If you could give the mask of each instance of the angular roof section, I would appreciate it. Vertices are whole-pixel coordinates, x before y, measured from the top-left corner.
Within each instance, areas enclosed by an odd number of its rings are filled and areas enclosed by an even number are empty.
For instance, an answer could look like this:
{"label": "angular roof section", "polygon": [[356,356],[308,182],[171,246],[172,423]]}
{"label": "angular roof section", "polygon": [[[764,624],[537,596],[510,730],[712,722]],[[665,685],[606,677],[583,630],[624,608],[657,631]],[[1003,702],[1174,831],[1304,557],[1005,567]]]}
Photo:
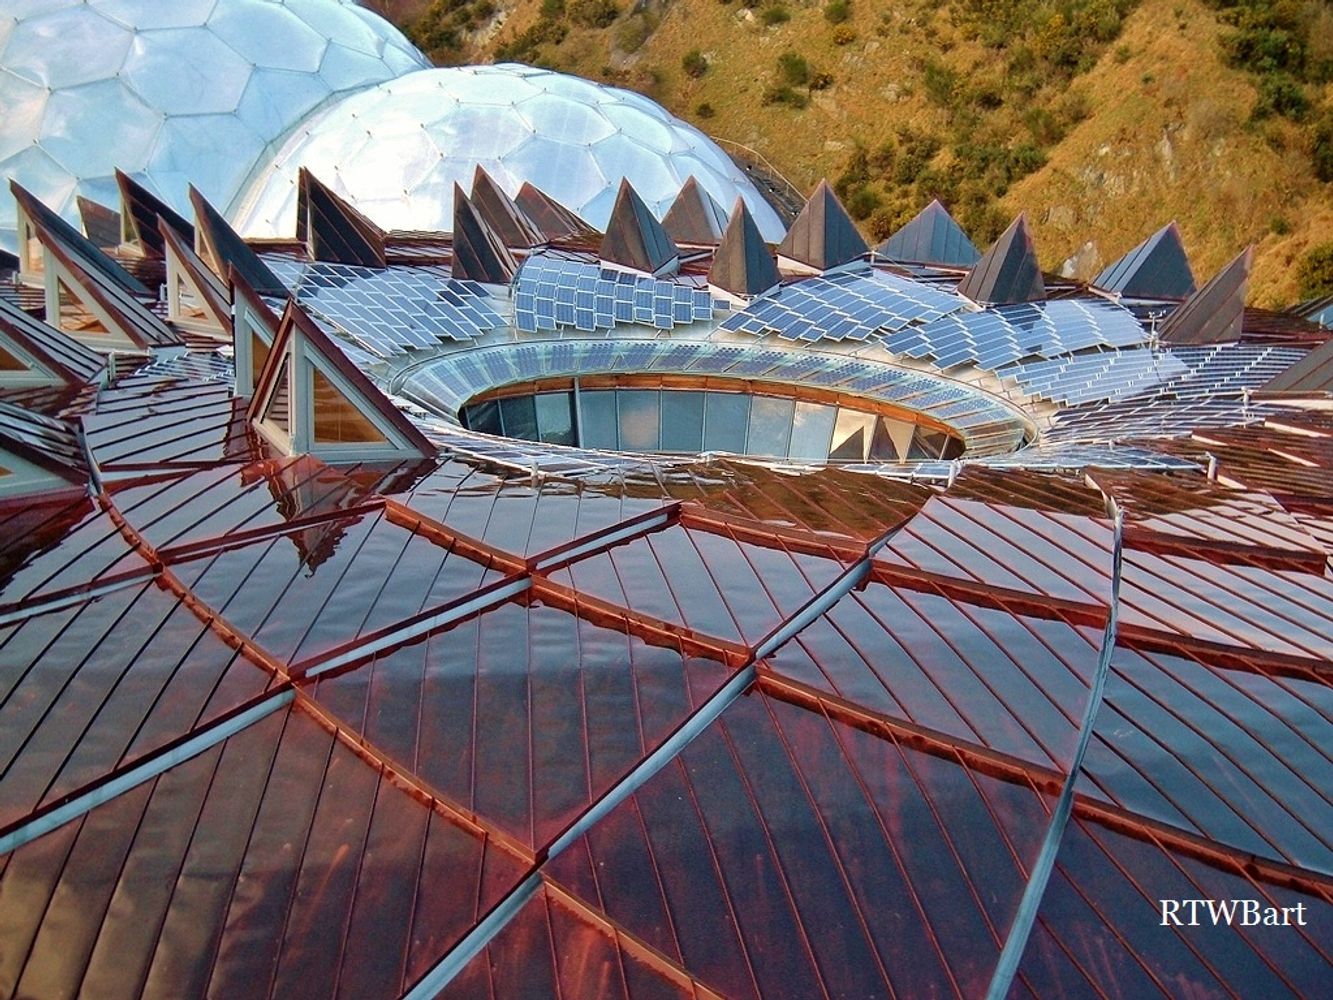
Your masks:
{"label": "angular roof section", "polygon": [[995,305],[1045,300],[1046,295],[1044,283],[1024,214],[1020,213],[995,243],[964,277],[957,287],[957,292],[977,303]]}
{"label": "angular roof section", "polygon": [[670,238],[679,245],[710,245],[718,243],[726,229],[728,221],[725,212],[692,174],[686,181],[662,221],[664,229]]}
{"label": "angular roof section", "polygon": [[0,351],[20,361],[30,361],[52,382],[73,386],[84,385],[96,379],[105,369],[105,358],[65,333],[36,319],[0,296]]}
{"label": "angular roof section", "polygon": [[81,195],[76,198],[84,235],[98,247],[107,248],[117,246],[121,240],[121,218],[119,212]]}
{"label": "angular roof section", "polygon": [[789,229],[777,251],[778,257],[823,273],[851,263],[869,251],[867,245],[835,193],[825,179],[821,181]]}
{"label": "angular roof section", "polygon": [[53,477],[78,486],[87,484],[89,476],[88,465],[76,430],[66,422],[38,414],[23,407],[0,401],[0,496],[10,495],[48,488]]}
{"label": "angular roof section", "polygon": [[234,268],[228,274],[231,300],[234,386],[236,396],[247,399],[252,396],[277,335],[280,319],[269,305],[245,280]]}
{"label": "angular roof section", "polygon": [[938,199],[934,199],[930,204],[876,248],[876,254],[895,261],[950,266],[971,267],[981,258],[980,252]]}
{"label": "angular roof section", "polygon": [[165,253],[163,238],[159,229],[159,220],[192,244],[195,238],[194,227],[155,195],[122,171],[116,170],[115,175],[120,192],[122,204],[121,218],[122,224],[122,237],[134,240],[145,253],[160,257]]}
{"label": "angular roof section", "polygon": [[534,185],[525,181],[520,188],[515,199],[516,204],[539,229],[547,240],[554,240],[582,234],[589,234],[596,231],[575,213]]}
{"label": "angular roof section", "polygon": [[1196,285],[1176,222],[1172,222],[1151,235],[1101,272],[1091,283],[1097,287],[1131,298],[1185,298],[1195,292]]}
{"label": "angular roof section", "polygon": [[506,247],[528,249],[547,241],[541,229],[524,211],[490,176],[479,163],[475,170],[470,198],[472,207],[495,233]]}
{"label": "angular roof section", "polygon": [[656,276],[673,269],[679,262],[679,251],[656,218],[627,180],[622,179],[606,232],[599,249],[600,257],[605,261]]}
{"label": "angular roof section", "polygon": [[1245,302],[1254,249],[1250,245],[1165,319],[1159,328],[1159,338],[1162,343],[1181,345],[1200,345],[1237,341],[1241,336]]}
{"label": "angular roof section", "polygon": [[316,178],[309,169],[302,167],[298,173],[298,217],[304,224],[297,229],[302,232],[309,253],[313,260],[381,269],[386,266],[385,234],[378,226]]}
{"label": "angular roof section", "polygon": [[197,233],[196,249],[201,257],[208,256],[219,277],[233,270],[252,288],[259,294],[286,297],[287,289],[260,258],[230,226],[223,215],[214,208],[192,185],[189,194],[196,215]]}
{"label": "angular roof section", "polygon": [[231,318],[227,290],[220,280],[194,252],[190,243],[164,219],[159,219],[159,230],[167,265],[168,318],[175,322],[188,322],[190,317],[185,314],[180,294],[182,285],[188,288],[193,299],[211,320],[209,325],[230,336]]}
{"label": "angular roof section", "polygon": [[46,287],[46,314],[55,320],[55,325],[61,325],[62,290],[73,296],[103,327],[102,331],[89,329],[88,339],[99,346],[105,337],[112,337],[105,345],[115,348],[114,337],[142,350],[180,345],[181,341],[175,332],[138,297],[131,293],[103,266],[102,261],[119,271],[120,267],[80,236],[77,245],[69,246],[57,237],[44,239],[43,243],[50,255],[49,264],[57,279]]}
{"label": "angular roof section", "polygon": [[1333,393],[1333,338],[1331,338],[1259,388],[1260,392],[1308,393]]}
{"label": "angular roof section", "polygon": [[85,261],[89,267],[134,296],[151,297],[150,290],[54,212],[15,181],[11,180],[10,187],[18,206],[34,227],[38,238],[44,246],[50,247],[53,242],[63,243],[69,254]]}
{"label": "angular roof section", "polygon": [[471,200],[465,196],[460,186],[455,183],[454,196],[453,253],[451,272],[452,277],[494,284],[509,284],[517,270],[517,264],[499,234],[487,223]]}
{"label": "angular roof section", "polygon": [[435,457],[437,449],[342,352],[294,300],[289,299],[245,416],[266,439],[289,454],[309,453],[330,462],[359,461],[398,457]]}
{"label": "angular roof section", "polygon": [[715,254],[708,276],[709,283],[729,293],[746,298],[763,294],[780,284],[780,276],[775,262],[742,198],[738,198]]}

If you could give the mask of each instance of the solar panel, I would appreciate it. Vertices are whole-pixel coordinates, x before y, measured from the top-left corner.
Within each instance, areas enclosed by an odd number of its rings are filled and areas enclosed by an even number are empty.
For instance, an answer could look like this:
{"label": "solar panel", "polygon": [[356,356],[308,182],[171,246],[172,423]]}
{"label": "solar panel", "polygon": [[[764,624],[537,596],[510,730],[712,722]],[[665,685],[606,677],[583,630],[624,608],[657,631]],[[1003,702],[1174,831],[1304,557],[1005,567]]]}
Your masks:
{"label": "solar panel", "polygon": [[727,318],[720,326],[724,330],[762,336],[771,334],[793,341],[864,340],[877,331],[898,331],[915,324],[926,323],[963,308],[966,301],[951,293],[883,271],[863,271],[807,279],[785,287],[774,295],[754,300],[743,310]]}
{"label": "solar panel", "polygon": [[1097,351],[1053,359],[1046,359],[1003,367],[995,371],[1001,377],[1014,379],[1028,395],[1072,405],[1093,401],[1114,399],[1137,394],[1187,372],[1188,366],[1168,353],[1142,347],[1123,350]]}
{"label": "solar panel", "polygon": [[1125,348],[1144,344],[1149,336],[1131,312],[1111,302],[1084,299],[1014,304],[976,312],[956,312],[942,316],[921,328],[889,333],[882,342],[889,351],[917,359],[931,359],[942,369],[970,363],[992,371],[1031,358],[1052,358],[1093,347]]}
{"label": "solar panel", "polygon": [[356,342],[363,350],[380,359],[399,356],[411,350],[429,350],[448,342],[468,342],[507,323],[490,303],[486,290],[476,282],[450,278],[446,270],[435,267],[391,267],[379,269],[324,262],[305,262],[275,256],[265,261],[310,313],[328,321],[340,334]]}
{"label": "solar panel", "polygon": [[565,327],[588,333],[612,329],[621,324],[636,324],[663,330],[713,318],[714,311],[726,305],[713,299],[708,290],[694,284],[662,280],[604,267],[594,260],[539,253],[527,258],[514,280],[515,327],[524,332],[553,331]]}

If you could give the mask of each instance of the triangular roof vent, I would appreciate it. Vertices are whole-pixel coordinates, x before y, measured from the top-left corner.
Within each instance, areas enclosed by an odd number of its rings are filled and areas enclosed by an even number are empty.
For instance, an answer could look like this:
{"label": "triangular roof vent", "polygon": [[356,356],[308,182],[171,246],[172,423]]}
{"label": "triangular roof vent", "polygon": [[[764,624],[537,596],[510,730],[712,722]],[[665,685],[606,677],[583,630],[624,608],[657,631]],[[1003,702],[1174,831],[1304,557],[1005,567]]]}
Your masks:
{"label": "triangular roof vent", "polygon": [[195,238],[193,226],[146,188],[118,169],[115,174],[121,197],[121,243],[136,243],[145,254],[160,257],[165,253],[164,241],[159,228],[159,220],[191,244]]}
{"label": "triangular roof vent", "polygon": [[732,296],[745,300],[762,295],[776,287],[780,281],[780,276],[773,258],[742,198],[738,198],[714,256],[708,277],[710,285]]}
{"label": "triangular roof vent", "polygon": [[89,482],[89,470],[77,432],[66,422],[38,414],[16,405],[0,402],[0,498],[73,489],[86,489]]}
{"label": "triangular roof vent", "polygon": [[189,193],[196,217],[196,252],[221,278],[234,269],[253,290],[262,295],[286,297],[287,289],[266,265],[196,188],[191,187]]}
{"label": "triangular roof vent", "polygon": [[530,249],[547,241],[539,226],[499,186],[481,166],[477,165],[475,169],[470,201],[476,212],[497,235],[506,248]]}
{"label": "triangular roof vent", "polygon": [[307,453],[331,463],[371,461],[380,459],[434,457],[436,449],[424,436],[342,352],[293,300],[289,300],[280,322],[277,335],[258,380],[246,414],[256,431],[280,451],[290,455]]}
{"label": "triangular roof vent", "polygon": [[456,278],[495,284],[509,284],[517,270],[517,263],[499,236],[487,223],[469,199],[464,195],[460,186],[455,183],[453,202],[453,234],[451,275]]}
{"label": "triangular roof vent", "polygon": [[227,290],[220,280],[194,252],[191,246],[165,219],[160,219],[159,228],[166,264],[168,319],[182,328],[195,332],[227,337],[231,336],[231,321]]}
{"label": "triangular roof vent", "polygon": [[663,219],[663,227],[668,236],[678,245],[705,246],[718,244],[727,226],[727,217],[724,211],[692,174],[682,187]]}
{"label": "triangular roof vent", "polygon": [[11,180],[10,185],[17,207],[20,266],[20,276],[39,284],[46,263],[41,251],[57,242],[63,245],[68,255],[81,260],[86,266],[131,295],[152,298],[150,290],[103,252],[92,242],[15,181]]}
{"label": "triangular roof vent", "polygon": [[76,200],[84,235],[98,248],[114,248],[121,242],[121,216],[119,212],[83,196],[79,195]]}
{"label": "triangular roof vent", "polygon": [[1241,337],[1245,299],[1253,255],[1252,245],[1243,251],[1164,320],[1159,329],[1159,340],[1163,343],[1178,345],[1200,345],[1236,341]]}
{"label": "triangular roof vent", "polygon": [[981,253],[939,200],[935,200],[875,249],[878,255],[894,261],[951,267],[971,267],[980,259]]}
{"label": "triangular roof vent", "polygon": [[0,297],[0,387],[7,388],[52,385],[81,386],[101,377],[105,371],[105,358],[66,334],[38,320],[5,299]]}
{"label": "triangular roof vent", "polygon": [[1147,238],[1119,259],[1103,270],[1091,283],[1097,287],[1130,298],[1173,298],[1184,299],[1195,292],[1196,284],[1183,245],[1177,224],[1173,221]]}
{"label": "triangular roof vent", "polygon": [[1045,300],[1046,296],[1044,283],[1024,214],[1020,213],[994,244],[962,279],[957,288],[960,294],[980,304],[997,305]]}
{"label": "triangular roof vent", "polygon": [[515,198],[516,204],[539,229],[547,241],[562,239],[574,236],[592,234],[596,231],[575,213],[529,182],[524,181]]}
{"label": "triangular roof vent", "polygon": [[372,221],[316,178],[309,169],[302,167],[298,173],[298,217],[304,221],[302,229],[309,256],[314,260],[372,268],[386,267],[385,233]]}
{"label": "triangular roof vent", "polygon": [[231,326],[233,342],[233,358],[235,377],[235,395],[242,398],[251,398],[276,337],[280,321],[268,303],[234,269],[230,272],[231,308]]}
{"label": "triangular roof vent", "polygon": [[827,181],[821,181],[791,226],[777,251],[779,264],[787,268],[814,273],[824,273],[860,265],[869,248]]}
{"label": "triangular roof vent", "polygon": [[599,254],[604,262],[656,276],[674,272],[679,267],[679,251],[658,221],[629,182],[622,179],[604,238],[601,243]]}

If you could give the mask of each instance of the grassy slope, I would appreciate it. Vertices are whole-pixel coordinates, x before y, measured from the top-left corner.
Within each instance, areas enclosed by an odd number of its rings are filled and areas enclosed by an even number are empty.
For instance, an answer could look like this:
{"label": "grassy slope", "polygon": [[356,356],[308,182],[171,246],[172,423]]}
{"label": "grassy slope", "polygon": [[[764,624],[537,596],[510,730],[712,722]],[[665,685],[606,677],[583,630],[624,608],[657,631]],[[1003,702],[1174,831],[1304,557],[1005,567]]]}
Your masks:
{"label": "grassy slope", "polygon": [[[1178,219],[1201,282],[1250,241],[1257,245],[1255,301],[1269,306],[1295,297],[1292,261],[1333,232],[1333,187],[1316,182],[1297,131],[1284,123],[1247,124],[1256,93],[1248,77],[1224,66],[1218,56],[1216,19],[1198,0],[1143,0],[1094,68],[1073,85],[1088,97],[1092,114],[1049,150],[1046,166],[1015,184],[1000,203],[1007,212],[1028,211],[1044,266],[1053,270],[1091,240],[1079,273],[1086,277],[1170,218]],[[855,140],[873,148],[899,124],[946,134],[948,114],[925,99],[920,62],[933,56],[965,74],[990,56],[953,27],[948,16],[927,0],[912,0],[889,11],[866,0],[853,4],[854,42],[838,46],[818,4],[792,5],[790,22],[765,28],[755,13],[717,0],[675,0],[661,14],[655,30],[634,54],[620,52],[615,42],[626,18],[603,30],[572,28],[562,45],[541,50],[543,62],[589,77],[614,80],[646,92],[708,132],[757,148],[802,189],[841,172]],[[761,102],[763,91],[774,81],[777,56],[792,49],[835,78],[803,111]],[[465,56],[478,60],[537,18],[538,0],[516,0],[500,32]],[[681,57],[695,47],[704,52],[711,69],[699,80],[690,79],[681,69]],[[716,115],[701,121],[694,111],[704,101]]]}

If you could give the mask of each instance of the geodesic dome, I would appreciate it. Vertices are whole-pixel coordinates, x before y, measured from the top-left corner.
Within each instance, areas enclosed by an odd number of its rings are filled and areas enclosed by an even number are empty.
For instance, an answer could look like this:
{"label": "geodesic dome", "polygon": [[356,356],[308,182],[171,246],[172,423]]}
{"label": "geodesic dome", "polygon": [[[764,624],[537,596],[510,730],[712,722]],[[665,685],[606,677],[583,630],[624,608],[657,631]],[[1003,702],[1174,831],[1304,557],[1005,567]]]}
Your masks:
{"label": "geodesic dome", "polygon": [[6,180],[14,178],[71,221],[77,221],[75,196],[81,194],[113,207],[118,203],[113,170],[129,172],[179,210],[188,210],[187,185],[192,183],[220,208],[228,207],[256,164],[300,121],[333,98],[425,66],[427,61],[391,24],[347,0],[11,0],[0,8],[0,174],[6,181],[0,194],[0,244],[14,247],[14,209]]}
{"label": "geodesic dome", "polygon": [[738,195],[744,197],[766,240],[777,241],[783,234],[782,222],[743,173],[711,139],[641,95],[550,71],[514,64],[429,69],[409,74],[338,101],[293,133],[238,205],[234,217],[240,231],[251,236],[289,235],[294,227],[298,169],[304,166],[380,225],[389,229],[451,230],[454,182],[469,190],[478,163],[511,195],[527,180],[594,225],[602,228],[609,218],[620,179],[625,176],[660,218],[691,174],[727,212]]}

